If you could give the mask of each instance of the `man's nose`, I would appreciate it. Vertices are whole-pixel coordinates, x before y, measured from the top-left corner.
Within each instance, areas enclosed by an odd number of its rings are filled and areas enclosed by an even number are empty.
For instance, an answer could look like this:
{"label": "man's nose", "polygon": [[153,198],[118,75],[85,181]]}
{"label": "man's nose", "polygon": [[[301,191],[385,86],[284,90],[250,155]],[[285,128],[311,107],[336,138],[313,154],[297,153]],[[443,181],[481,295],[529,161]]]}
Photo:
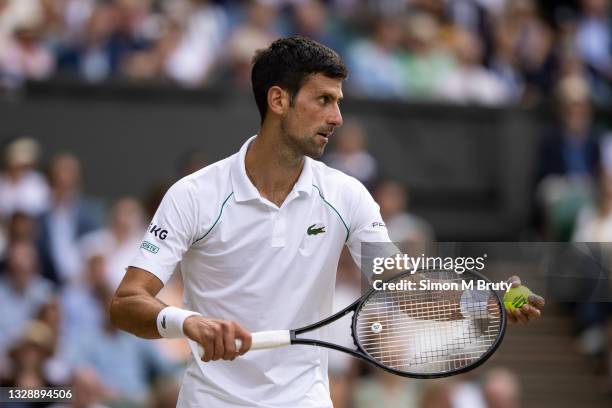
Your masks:
{"label": "man's nose", "polygon": [[328,124],[335,126],[333,127],[338,127],[342,126],[343,122],[342,114],[341,114],[339,106],[336,103],[336,105],[333,112],[328,119]]}

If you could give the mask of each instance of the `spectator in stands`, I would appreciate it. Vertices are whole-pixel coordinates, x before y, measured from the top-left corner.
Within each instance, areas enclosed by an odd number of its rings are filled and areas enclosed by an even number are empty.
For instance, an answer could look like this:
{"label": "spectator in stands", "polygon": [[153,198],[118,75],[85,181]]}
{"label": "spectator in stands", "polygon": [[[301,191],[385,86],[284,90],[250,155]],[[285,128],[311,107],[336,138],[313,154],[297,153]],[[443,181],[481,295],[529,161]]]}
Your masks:
{"label": "spectator in stands", "polygon": [[23,241],[34,242],[37,236],[37,227],[36,220],[32,217],[22,212],[15,212],[8,222],[7,236],[9,241],[12,242]]}
{"label": "spectator in stands", "polygon": [[62,5],[60,2],[61,11],[64,21],[63,23],[65,31],[64,36],[64,40],[73,40],[86,31],[89,20],[96,6],[97,0],[66,0]]}
{"label": "spectator in stands", "polygon": [[377,175],[377,164],[376,159],[367,151],[367,141],[366,132],[363,126],[357,121],[346,121],[342,128],[338,130],[338,134],[335,140],[334,150],[328,154],[325,161],[330,167],[335,168],[358,179],[367,187],[372,187]]}
{"label": "spectator in stands", "polygon": [[52,334],[52,347],[55,351],[59,346],[61,333],[62,319],[58,296],[53,295],[48,298],[46,302],[40,307],[36,316],[36,320],[46,324]]}
{"label": "spectator in stands", "polygon": [[225,9],[209,0],[191,0],[192,7],[187,24],[177,47],[170,55],[166,67],[168,76],[184,86],[195,87],[203,85],[219,57],[227,34],[228,24]]}
{"label": "spectator in stands", "polygon": [[574,230],[573,241],[582,242],[612,242],[612,174],[602,171],[598,176],[596,185],[594,205],[590,205],[582,208],[576,221],[576,225]]}
{"label": "spectator in stands", "polygon": [[47,208],[49,189],[43,176],[38,173],[35,168],[38,160],[39,148],[37,142],[29,138],[19,138],[6,145],[3,153],[4,168],[0,176],[0,219],[8,219],[16,212],[22,212],[31,216],[37,216]]}
{"label": "spectator in stands", "polygon": [[112,398],[104,386],[99,376],[93,368],[81,368],[74,371],[72,378],[69,384],[73,392],[73,398],[68,404],[61,404],[58,408],[108,408],[108,406],[104,405],[104,401]]}
{"label": "spectator in stands", "polygon": [[36,320],[45,324],[49,329],[52,335],[50,343],[51,347],[48,356],[43,365],[43,371],[45,376],[52,384],[69,384],[71,372],[66,356],[67,356],[67,349],[70,345],[68,344],[63,322],[64,318],[59,296],[53,295],[42,305],[37,314]]}
{"label": "spectator in stands", "polygon": [[14,27],[11,37],[5,41],[0,40],[0,89],[5,88],[11,89],[16,87],[26,80],[42,80],[48,78],[53,74],[55,67],[55,62],[54,57],[49,50],[44,47],[42,43],[39,21],[35,20],[24,20]]}
{"label": "spectator in stands", "polygon": [[44,323],[37,320],[28,322],[25,330],[17,342],[12,345],[9,352],[9,356],[12,364],[7,378],[3,382],[2,386],[7,386],[19,388],[40,388],[61,385],[52,383],[45,373],[44,366],[46,361],[52,353],[53,347],[53,335],[51,329]]}
{"label": "spectator in stands", "polygon": [[494,30],[495,18],[501,13],[505,0],[487,0],[483,1],[465,0],[454,0],[450,2],[438,2],[445,3],[442,10],[446,11],[449,20],[458,28],[469,32],[480,40],[481,46],[483,50],[483,60],[487,63],[489,62],[495,46],[494,41]]}
{"label": "spectator in stands", "polygon": [[514,51],[512,34],[506,26],[502,25],[495,28],[494,44],[495,45],[491,59],[491,71],[504,86],[508,93],[508,101],[514,103],[518,103],[522,101],[525,91],[525,82],[518,63],[516,54]]}
{"label": "spectator in stands", "polygon": [[[102,328],[98,330],[92,330],[82,334],[74,346],[74,353],[72,361],[76,370],[87,368],[94,369],[99,376],[105,389],[105,394],[116,403],[132,403],[141,404],[145,402],[150,386],[150,379],[171,374],[175,368],[162,358],[151,343],[114,328],[110,322],[108,313],[104,313],[104,320]],[[100,308],[107,311],[114,291],[107,285],[105,289],[97,293]]]}
{"label": "spectator in stands", "polygon": [[51,195],[50,208],[42,217],[40,221],[40,236],[39,243],[44,275],[58,284],[77,280],[82,270],[82,263],[78,240],[86,234],[98,228],[99,211],[93,202],[83,197],[81,193],[81,165],[77,158],[70,154],[65,153],[56,156],[52,159],[49,169],[49,180],[51,188]]}
{"label": "spectator in stands", "polygon": [[506,10],[502,15],[497,25],[507,32],[510,38],[517,62],[525,81],[526,86],[523,99],[530,104],[541,101],[543,96],[550,94],[554,86],[554,61],[552,50],[554,37],[551,28],[541,20],[538,14],[537,3],[533,0],[514,0],[506,2]]}
{"label": "spectator in stands", "polygon": [[[81,242],[83,253],[88,256],[97,254],[103,256],[106,269],[106,276],[108,283],[113,290],[117,288],[122,279],[126,269],[136,250],[140,245],[145,230],[144,217],[144,211],[141,205],[135,198],[126,197],[117,201],[113,206],[109,224],[106,228],[90,233],[83,237]],[[159,228],[157,233],[163,233]],[[151,225],[151,228],[157,226]]]}
{"label": "spectator in stands", "polygon": [[[556,76],[558,77],[557,84],[557,88],[567,78],[581,78],[587,86],[585,88],[590,96],[594,93],[591,84],[588,83],[588,73],[586,67],[574,48],[567,44],[563,45],[565,46],[559,48],[559,52],[557,54],[557,63]],[[557,94],[553,97],[559,97],[559,89],[557,89]]]}
{"label": "spectator in stands", "polygon": [[390,237],[393,242],[410,243],[425,243],[434,241],[434,234],[432,226],[421,218],[407,212],[408,204],[408,194],[404,185],[395,181],[388,180],[382,182],[377,186],[374,194],[376,202],[379,204],[382,218],[385,222]]}
{"label": "spectator in stands", "polygon": [[0,227],[0,270],[2,270],[4,266],[4,256],[9,242],[25,241],[30,242],[35,242],[37,234],[37,226],[35,220],[26,214],[21,212],[15,212],[9,220],[6,230],[6,234]]}
{"label": "spectator in stands", "polygon": [[405,96],[403,74],[399,47],[402,34],[400,22],[394,18],[380,18],[373,23],[373,28],[369,37],[354,43],[347,49],[347,61],[351,75],[347,82],[347,89],[355,95],[377,99],[401,98]]}
{"label": "spectator in stands", "polygon": [[562,79],[558,85],[557,92],[559,103],[559,124],[554,129],[550,130],[543,140],[540,150],[538,180],[552,174],[578,178],[590,178],[599,170],[600,160],[599,147],[593,136],[591,103],[588,84],[583,78],[575,76],[569,76]]}
{"label": "spectator in stands", "polygon": [[430,14],[419,12],[410,15],[406,18],[404,26],[404,42],[408,51],[403,57],[403,63],[407,94],[414,98],[431,99],[440,81],[444,80],[455,69],[455,63],[451,55],[441,42],[438,21]]}
{"label": "spectator in stands", "polygon": [[56,45],[63,40],[66,31],[64,15],[64,6],[65,2],[59,2],[51,0],[39,0],[38,3],[40,11],[39,11],[41,18],[41,25],[40,27],[41,37],[46,47],[53,53],[54,53]]}
{"label": "spectator in stands", "polygon": [[52,291],[52,284],[41,276],[39,272],[38,257],[35,246],[31,243],[26,241],[18,241],[9,243],[6,269],[0,277],[0,309],[2,313],[2,319],[0,319],[0,369],[4,364],[2,357],[9,346],[20,337],[29,320],[35,317],[41,306],[50,298]]}
{"label": "spectator in stands", "polygon": [[231,34],[227,44],[227,49],[225,57],[230,67],[234,80],[242,87],[250,86],[251,64],[253,56],[256,50],[266,48],[278,37],[279,33],[276,26],[278,20],[277,15],[278,11],[276,6],[269,1],[259,0],[250,0],[246,7],[246,20],[242,23],[236,26]]}
{"label": "spectator in stands", "polygon": [[455,50],[456,68],[444,79],[440,81],[435,92],[438,97],[457,103],[472,103],[486,105],[497,105],[510,101],[511,93],[500,80],[482,65],[482,46],[477,38],[467,31],[460,31],[455,36]]}
{"label": "spectator in stands", "polygon": [[591,104],[588,84],[584,78],[573,75],[563,78],[558,85],[557,92],[559,103],[559,123],[544,135],[539,149],[536,180],[538,184],[537,192],[540,208],[544,215],[543,219],[546,238],[566,241],[571,238],[575,219],[580,209],[590,198],[593,178],[600,168],[600,147],[593,135]]}
{"label": "spectator in stands", "polygon": [[307,0],[298,2],[293,5],[293,26],[295,34],[307,37],[326,45],[342,56],[344,53],[344,48],[343,39],[328,10],[322,0]]}
{"label": "spectator in stands", "polygon": [[82,280],[71,285],[66,286],[61,290],[60,295],[61,313],[63,317],[61,331],[68,345],[76,344],[82,333],[101,329],[104,319],[104,310],[101,309],[98,300],[99,294],[105,290],[108,285],[104,255],[100,254],[96,254],[85,258],[85,266],[86,270]]}
{"label": "spectator in stands", "polygon": [[592,87],[594,92],[593,96],[596,101],[602,103],[610,103],[612,100],[612,27],[610,9],[610,2],[605,0],[581,0],[582,11],[582,15],[578,23],[576,38],[578,50],[589,70]]}
{"label": "spectator in stands", "polygon": [[486,373],[482,383],[482,391],[488,408],[519,408],[521,405],[521,387],[518,377],[513,373],[507,369],[503,368],[495,368]]}

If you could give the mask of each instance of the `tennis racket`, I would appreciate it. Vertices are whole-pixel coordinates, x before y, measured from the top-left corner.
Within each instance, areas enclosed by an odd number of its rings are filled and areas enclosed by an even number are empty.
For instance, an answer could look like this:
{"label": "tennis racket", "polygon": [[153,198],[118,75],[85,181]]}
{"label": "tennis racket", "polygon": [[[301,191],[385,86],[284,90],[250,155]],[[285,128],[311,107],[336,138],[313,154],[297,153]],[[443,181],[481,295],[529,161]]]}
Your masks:
{"label": "tennis racket", "polygon": [[[478,282],[491,283],[485,276],[473,271],[467,271],[461,274],[446,270],[428,270],[415,273],[405,272],[385,281],[386,285],[378,285],[382,290],[374,289],[344,309],[321,321],[298,329],[253,332],[251,351],[298,344],[324,347],[348,353],[392,373],[402,376],[417,378],[434,378],[455,375],[476,368],[490,357],[502,341],[506,325],[506,314],[500,294],[490,289],[478,289]],[[355,350],[323,340],[302,337],[302,335],[338,320],[349,313],[353,313],[351,329]],[[204,349],[199,346],[200,357],[204,355]],[[241,342],[237,338],[235,347],[240,348]],[[412,290],[407,287],[412,281]]]}

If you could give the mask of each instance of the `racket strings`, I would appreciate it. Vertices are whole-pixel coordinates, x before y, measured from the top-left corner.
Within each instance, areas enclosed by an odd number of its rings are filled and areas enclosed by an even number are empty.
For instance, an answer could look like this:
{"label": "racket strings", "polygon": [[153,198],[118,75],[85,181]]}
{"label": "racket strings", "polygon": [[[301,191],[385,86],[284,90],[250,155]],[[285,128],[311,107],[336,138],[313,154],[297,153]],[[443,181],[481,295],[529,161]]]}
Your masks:
{"label": "racket strings", "polygon": [[[467,302],[462,301],[463,290],[441,290],[429,291],[416,289],[399,291],[379,291],[365,301],[358,313],[357,318],[356,336],[360,345],[366,353],[384,365],[401,371],[417,373],[429,373],[450,371],[470,364],[486,353],[496,342],[500,332],[502,312],[498,299],[491,291],[479,291],[480,299],[471,299]],[[427,279],[435,280],[441,283],[457,283],[463,288],[462,282],[476,279],[470,274],[459,275],[451,271],[440,271],[427,274]]]}
{"label": "racket strings", "polygon": [[[374,352],[370,351],[374,357],[382,361],[383,363],[398,369],[404,368],[410,368],[411,365],[432,362],[465,360],[464,355],[456,358],[448,358],[452,351],[463,351],[462,355],[471,354],[478,356],[484,352],[494,340],[496,336],[490,336],[490,338],[481,338],[481,340],[475,340],[466,341],[462,339],[458,341],[452,341],[437,348],[428,350],[424,349],[415,351],[411,353],[406,353],[406,341],[411,341],[415,343],[422,343],[426,341],[422,338],[402,339],[396,342],[387,340],[379,339],[377,348]],[[472,351],[466,349],[467,346],[477,347],[482,345],[481,349],[476,349]],[[471,334],[463,332],[463,336],[468,336]],[[368,343],[363,347],[371,348]],[[433,335],[428,333],[430,337]]]}

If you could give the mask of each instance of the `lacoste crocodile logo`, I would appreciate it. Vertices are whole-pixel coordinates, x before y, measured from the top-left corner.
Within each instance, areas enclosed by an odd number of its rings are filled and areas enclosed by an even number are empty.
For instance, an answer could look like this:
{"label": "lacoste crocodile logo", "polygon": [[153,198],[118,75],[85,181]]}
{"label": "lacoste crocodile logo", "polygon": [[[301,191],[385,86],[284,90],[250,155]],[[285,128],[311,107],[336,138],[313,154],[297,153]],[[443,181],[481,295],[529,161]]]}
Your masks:
{"label": "lacoste crocodile logo", "polygon": [[325,231],[325,226],[323,226],[319,228],[315,228],[315,225],[317,224],[312,224],[314,225],[309,226],[307,230],[307,234],[310,235],[315,235],[326,232]]}

